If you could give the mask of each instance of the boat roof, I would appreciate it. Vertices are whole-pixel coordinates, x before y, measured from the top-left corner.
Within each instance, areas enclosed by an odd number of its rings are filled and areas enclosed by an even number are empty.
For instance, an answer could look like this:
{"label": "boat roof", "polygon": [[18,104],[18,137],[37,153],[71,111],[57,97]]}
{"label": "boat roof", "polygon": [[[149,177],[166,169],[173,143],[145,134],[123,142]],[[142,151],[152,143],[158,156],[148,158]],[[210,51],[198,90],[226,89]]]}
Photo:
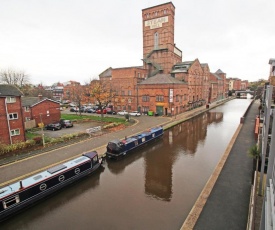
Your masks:
{"label": "boat roof", "polygon": [[[90,160],[89,158],[91,158],[88,156],[94,156],[96,152],[92,152],[84,154],[81,156],[65,163],[55,166],[44,171],[22,180],[22,184],[24,188],[40,182],[45,180],[57,174],[59,174],[65,171],[70,168],[74,167],[80,164]],[[14,183],[0,189],[0,199],[7,196],[20,190],[20,181]]]}
{"label": "boat roof", "polygon": [[129,143],[141,138],[142,138],[158,131],[164,129],[161,127],[155,127],[153,128],[152,128],[142,133],[130,137],[125,140],[124,139],[124,143]]}

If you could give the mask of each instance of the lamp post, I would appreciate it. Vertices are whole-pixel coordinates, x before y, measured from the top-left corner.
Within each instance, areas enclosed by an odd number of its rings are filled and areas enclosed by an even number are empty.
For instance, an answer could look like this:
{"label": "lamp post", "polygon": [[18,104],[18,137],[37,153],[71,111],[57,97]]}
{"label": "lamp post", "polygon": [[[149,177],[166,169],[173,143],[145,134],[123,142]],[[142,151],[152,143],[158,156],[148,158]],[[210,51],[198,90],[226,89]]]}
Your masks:
{"label": "lamp post", "polygon": [[40,127],[41,125],[41,129],[42,139],[43,147],[45,147],[44,131],[44,129],[43,131],[44,125],[42,121],[42,113],[38,114],[40,115],[40,123],[41,121],[40,125],[41,123]]}

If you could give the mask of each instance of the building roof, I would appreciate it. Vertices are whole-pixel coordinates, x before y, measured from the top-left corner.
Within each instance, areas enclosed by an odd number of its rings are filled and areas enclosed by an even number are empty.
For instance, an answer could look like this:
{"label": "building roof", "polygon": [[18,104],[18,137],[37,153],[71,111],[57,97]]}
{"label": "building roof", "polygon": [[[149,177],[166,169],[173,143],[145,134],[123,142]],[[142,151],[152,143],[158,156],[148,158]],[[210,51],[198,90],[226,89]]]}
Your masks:
{"label": "building roof", "polygon": [[171,73],[183,73],[181,72],[185,73],[188,72],[189,69],[194,62],[195,61],[184,61],[186,62],[181,62],[174,65],[172,70]]}
{"label": "building roof", "polygon": [[23,94],[15,85],[5,84],[0,84],[0,97],[3,96],[22,96]]}
{"label": "building roof", "polygon": [[142,11],[146,10],[157,7],[164,5],[166,5],[170,4],[175,8],[174,4],[172,2],[169,2],[165,3],[157,5],[143,9],[142,10]]}
{"label": "building roof", "polygon": [[110,67],[108,68],[101,73],[100,72],[99,77],[111,77],[112,75],[112,67]]}
{"label": "building roof", "polygon": [[271,58],[270,60],[269,58],[269,64],[273,64],[271,63],[275,62],[275,59]]}
{"label": "building roof", "polygon": [[44,101],[48,100],[53,102],[59,104],[59,102],[49,99],[45,97],[41,98],[37,97],[23,97],[21,98],[22,100],[22,106],[24,107],[28,106],[32,107]]}
{"label": "building roof", "polygon": [[219,69],[214,73],[219,74],[223,74],[225,73],[221,70]]}
{"label": "building roof", "polygon": [[154,84],[187,84],[173,77],[172,78],[170,74],[158,74],[152,77],[148,78],[140,83],[139,84],[139,85]]}

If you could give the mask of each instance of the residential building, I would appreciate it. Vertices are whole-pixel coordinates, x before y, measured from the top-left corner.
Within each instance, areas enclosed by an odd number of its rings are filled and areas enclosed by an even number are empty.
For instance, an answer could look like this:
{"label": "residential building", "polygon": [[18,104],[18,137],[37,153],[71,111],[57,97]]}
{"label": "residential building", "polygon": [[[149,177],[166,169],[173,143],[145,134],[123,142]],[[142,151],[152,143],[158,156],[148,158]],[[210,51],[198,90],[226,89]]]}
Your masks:
{"label": "residential building", "polygon": [[13,144],[19,142],[26,141],[25,132],[23,118],[22,109],[21,98],[23,94],[18,88],[13,85],[7,85],[3,84],[5,85],[0,85],[0,139],[0,143],[5,144]]}
{"label": "residential building", "polygon": [[28,121],[35,120],[35,124],[38,125],[39,123],[43,123],[45,125],[55,122],[61,121],[60,120],[61,116],[60,107],[60,103],[56,101],[47,98],[43,98],[41,95],[37,97],[22,97],[22,103],[23,117],[24,121]]}

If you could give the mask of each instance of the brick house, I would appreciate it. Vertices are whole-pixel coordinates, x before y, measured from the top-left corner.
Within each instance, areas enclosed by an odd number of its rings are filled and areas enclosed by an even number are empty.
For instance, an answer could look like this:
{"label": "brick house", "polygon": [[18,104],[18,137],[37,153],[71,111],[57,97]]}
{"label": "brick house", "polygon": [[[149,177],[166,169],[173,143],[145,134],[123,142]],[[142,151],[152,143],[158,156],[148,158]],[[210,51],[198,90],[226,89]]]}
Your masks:
{"label": "brick house", "polygon": [[13,85],[0,85],[0,139],[0,143],[7,144],[13,144],[17,142],[21,142],[26,140],[24,126],[21,102],[21,97],[23,94],[18,88]]}
{"label": "brick house", "polygon": [[59,121],[61,117],[60,106],[59,102],[47,98],[43,98],[39,96],[40,97],[22,97],[22,105],[23,115],[24,121],[35,120],[37,126],[39,123],[43,123],[45,125],[46,125],[50,123],[57,122]]}

